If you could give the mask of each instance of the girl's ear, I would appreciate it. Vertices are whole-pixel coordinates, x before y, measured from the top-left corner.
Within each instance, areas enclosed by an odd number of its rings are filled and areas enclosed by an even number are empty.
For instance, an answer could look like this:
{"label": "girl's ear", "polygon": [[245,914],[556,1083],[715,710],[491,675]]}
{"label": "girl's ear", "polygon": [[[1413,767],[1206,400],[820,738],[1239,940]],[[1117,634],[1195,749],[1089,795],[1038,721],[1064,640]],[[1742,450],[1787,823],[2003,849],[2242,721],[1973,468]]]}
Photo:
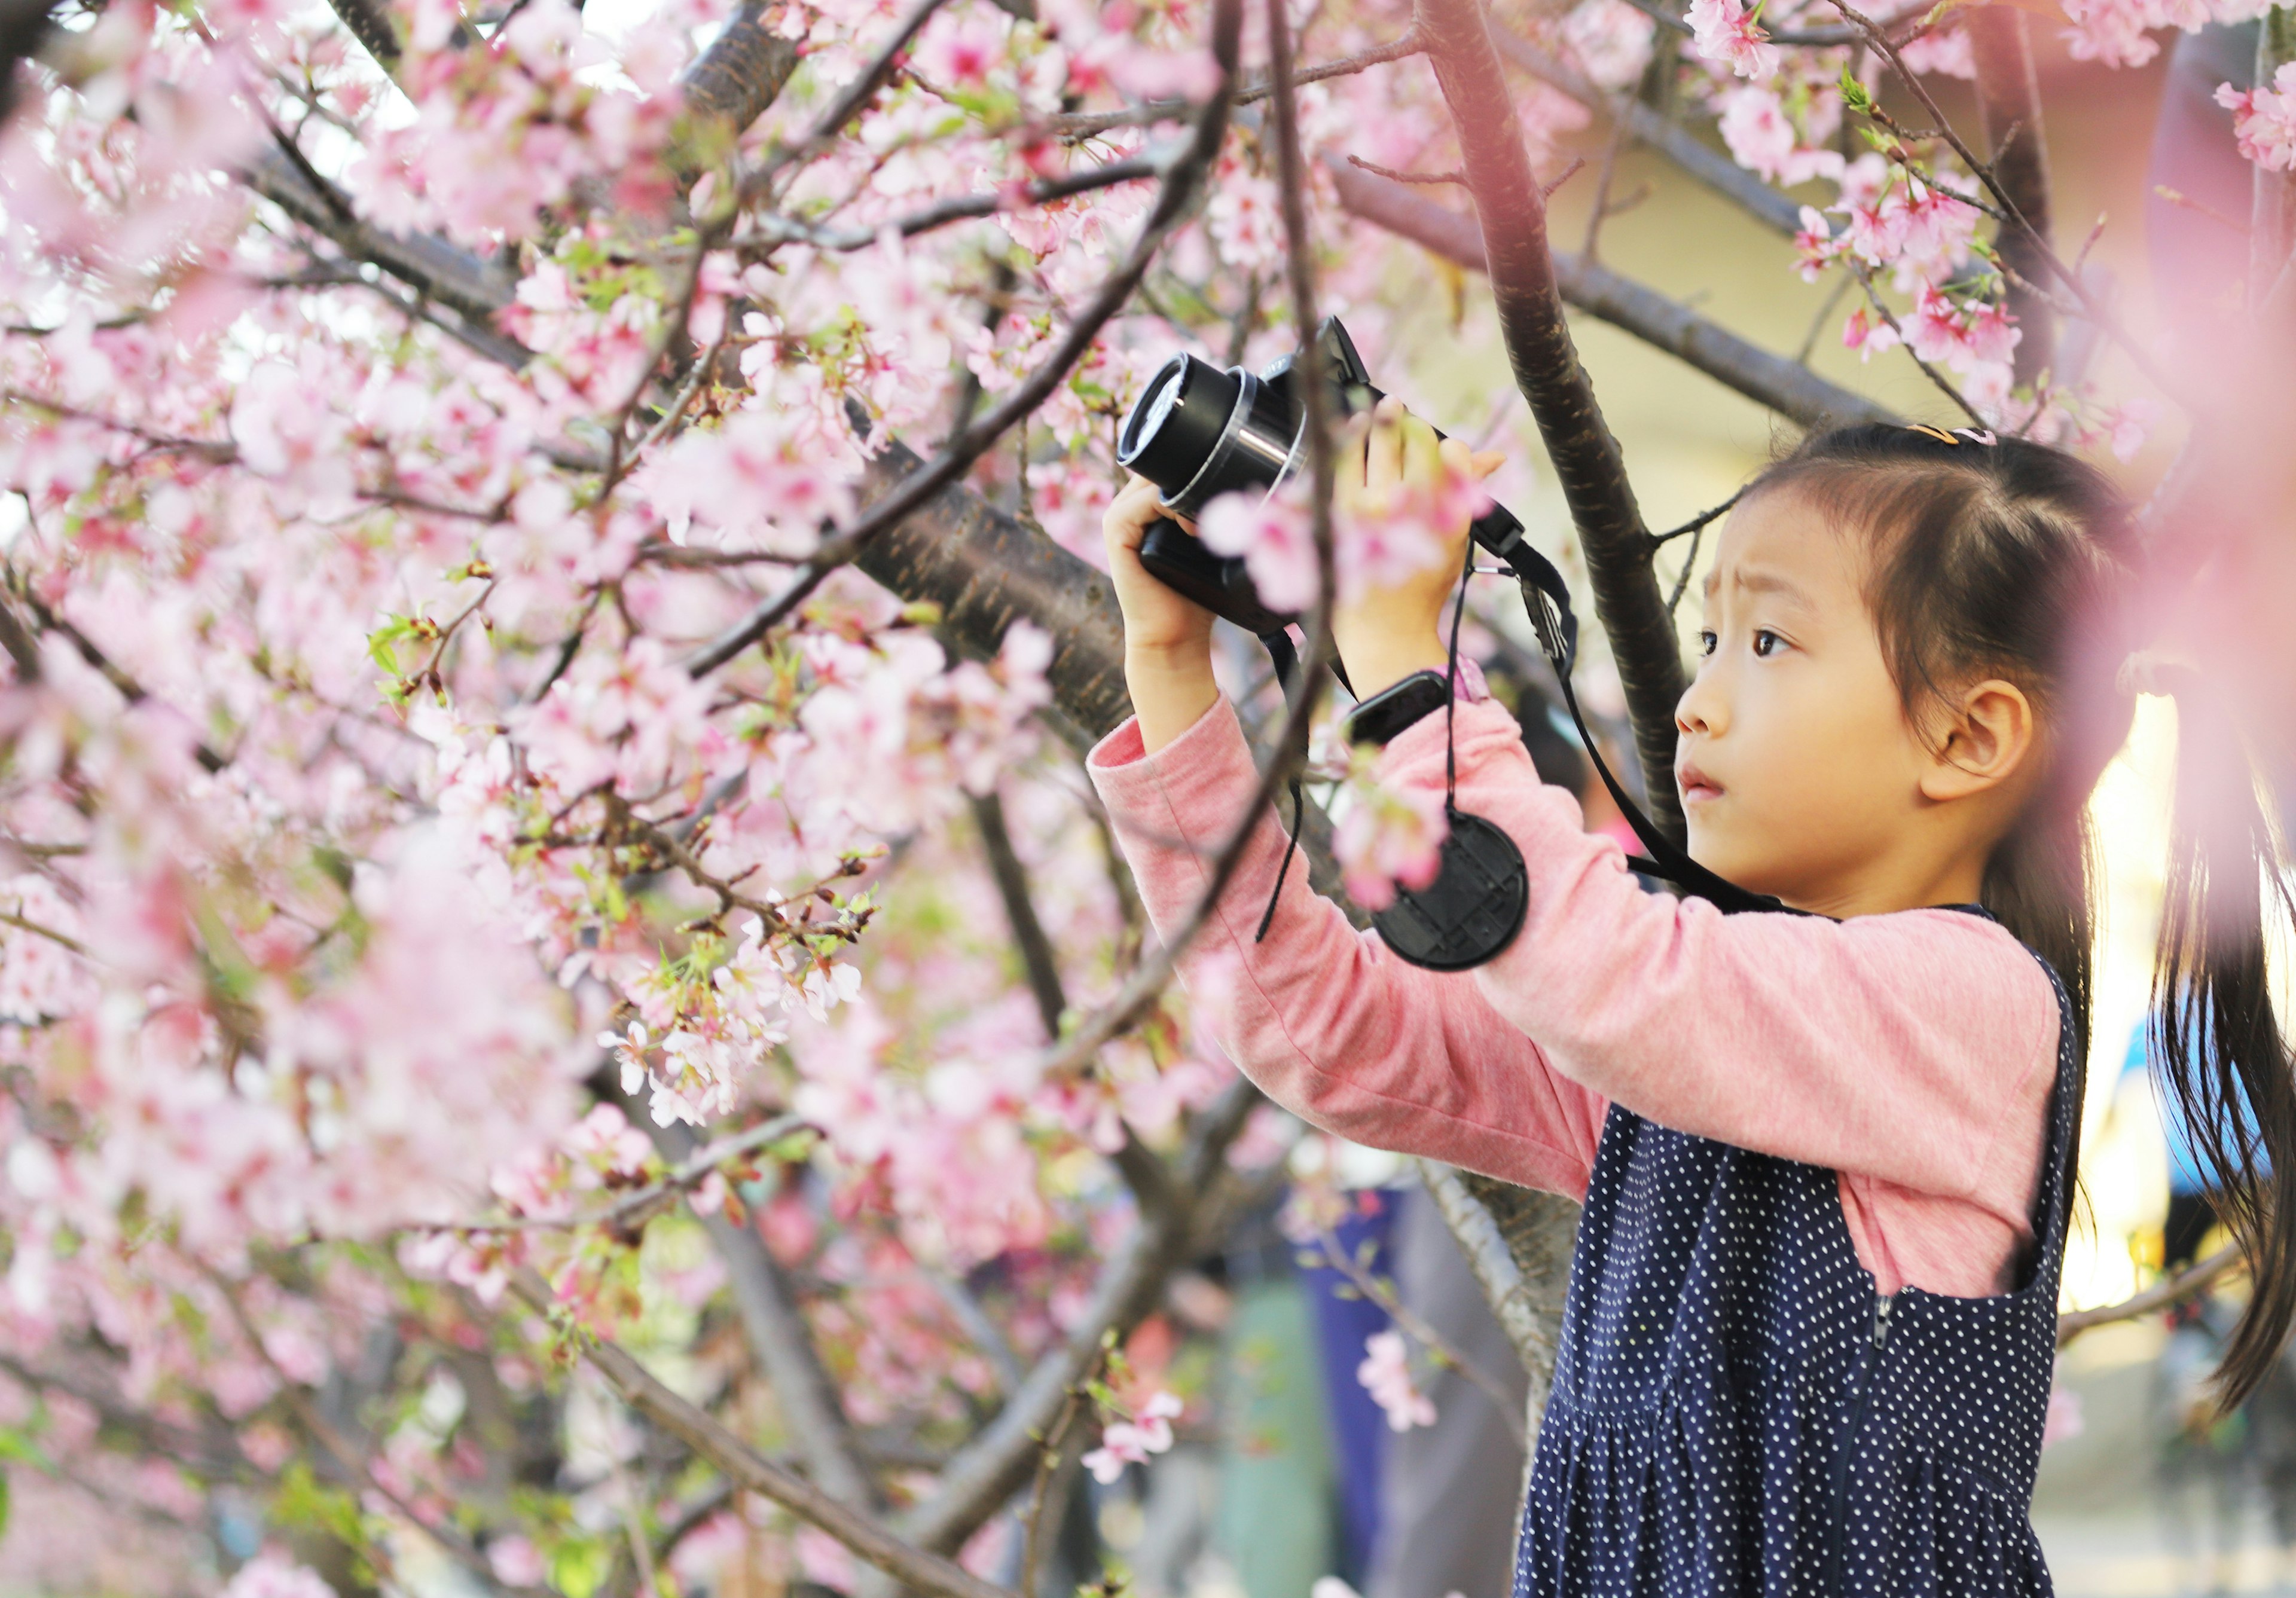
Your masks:
{"label": "girl's ear", "polygon": [[1946,709],[1933,753],[1919,785],[1924,798],[1939,802],[1964,799],[2003,787],[2028,765],[2036,738],[2034,709],[2023,691],[2005,679],[1985,679],[1966,689]]}

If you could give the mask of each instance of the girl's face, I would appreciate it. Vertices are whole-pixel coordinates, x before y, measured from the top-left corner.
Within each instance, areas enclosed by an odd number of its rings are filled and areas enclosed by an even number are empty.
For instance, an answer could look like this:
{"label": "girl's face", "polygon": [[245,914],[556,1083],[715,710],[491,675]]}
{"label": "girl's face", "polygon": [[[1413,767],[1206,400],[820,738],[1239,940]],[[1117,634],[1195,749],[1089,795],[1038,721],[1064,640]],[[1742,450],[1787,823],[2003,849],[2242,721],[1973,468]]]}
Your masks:
{"label": "girl's face", "polygon": [[1841,916],[1975,898],[1986,855],[2005,823],[2001,789],[2030,743],[2030,707],[2008,684],[1978,684],[1964,714],[1946,717],[1945,747],[1933,750],[1909,722],[1863,592],[1866,541],[1835,528],[1791,487],[1759,495],[1737,507],[1726,524],[1704,590],[1702,659],[1677,708],[1677,774],[1693,858],[1742,886],[1800,907]]}

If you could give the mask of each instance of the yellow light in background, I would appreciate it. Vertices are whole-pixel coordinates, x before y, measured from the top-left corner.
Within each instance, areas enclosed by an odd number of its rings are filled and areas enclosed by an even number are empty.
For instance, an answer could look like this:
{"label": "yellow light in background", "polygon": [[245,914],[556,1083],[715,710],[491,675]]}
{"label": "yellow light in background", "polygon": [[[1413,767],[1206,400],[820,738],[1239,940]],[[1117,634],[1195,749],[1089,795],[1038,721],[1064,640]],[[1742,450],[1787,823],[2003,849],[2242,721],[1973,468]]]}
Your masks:
{"label": "yellow light in background", "polygon": [[2132,1081],[2127,1092],[2115,1093],[2133,1030],[2143,1021],[2149,1002],[2153,948],[2160,918],[2173,788],[2176,720],[2171,701],[2140,697],[2131,738],[2106,769],[2090,805],[2102,871],[2092,1038],[2080,1169],[2087,1204],[2068,1245],[2063,1291],[2068,1307],[2118,1301],[2142,1286],[2131,1240],[2159,1225],[2167,1203],[2168,1162],[2152,1094]]}

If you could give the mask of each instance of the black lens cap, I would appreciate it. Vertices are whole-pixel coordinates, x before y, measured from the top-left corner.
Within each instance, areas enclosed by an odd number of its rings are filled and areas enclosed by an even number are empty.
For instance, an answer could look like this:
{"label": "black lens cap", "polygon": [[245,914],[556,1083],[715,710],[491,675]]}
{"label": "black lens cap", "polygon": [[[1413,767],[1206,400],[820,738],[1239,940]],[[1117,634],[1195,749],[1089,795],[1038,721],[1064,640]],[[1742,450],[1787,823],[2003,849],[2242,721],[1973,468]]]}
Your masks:
{"label": "black lens cap", "polygon": [[1397,956],[1410,964],[1440,971],[1460,971],[1482,964],[1502,952],[1520,931],[1527,912],[1528,878],[1524,859],[1513,840],[1494,823],[1477,815],[1454,810],[1450,815],[1450,831],[1440,847],[1439,873],[1425,889],[1414,890],[1398,884],[1394,902],[1372,916],[1373,925]]}

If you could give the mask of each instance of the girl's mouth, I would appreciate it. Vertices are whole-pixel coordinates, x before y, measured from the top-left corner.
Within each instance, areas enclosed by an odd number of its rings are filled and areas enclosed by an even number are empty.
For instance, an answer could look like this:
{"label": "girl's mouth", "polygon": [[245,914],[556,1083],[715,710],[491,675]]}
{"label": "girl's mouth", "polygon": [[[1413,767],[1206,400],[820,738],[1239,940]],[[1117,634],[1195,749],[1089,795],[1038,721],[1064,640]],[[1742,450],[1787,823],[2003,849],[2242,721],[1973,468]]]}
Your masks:
{"label": "girl's mouth", "polygon": [[1682,800],[1686,806],[1711,801],[1723,796],[1725,790],[1693,764],[1684,762],[1677,766],[1677,775]]}

